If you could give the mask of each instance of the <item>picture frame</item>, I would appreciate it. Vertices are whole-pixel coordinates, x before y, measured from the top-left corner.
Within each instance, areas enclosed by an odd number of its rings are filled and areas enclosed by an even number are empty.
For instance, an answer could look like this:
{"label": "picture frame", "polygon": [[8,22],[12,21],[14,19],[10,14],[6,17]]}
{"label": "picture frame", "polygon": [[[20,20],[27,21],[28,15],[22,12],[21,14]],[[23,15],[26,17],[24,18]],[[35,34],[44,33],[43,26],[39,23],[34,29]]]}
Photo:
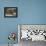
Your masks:
{"label": "picture frame", "polygon": [[12,18],[17,18],[18,16],[18,8],[16,7],[4,7],[4,17],[7,18],[5,17]]}

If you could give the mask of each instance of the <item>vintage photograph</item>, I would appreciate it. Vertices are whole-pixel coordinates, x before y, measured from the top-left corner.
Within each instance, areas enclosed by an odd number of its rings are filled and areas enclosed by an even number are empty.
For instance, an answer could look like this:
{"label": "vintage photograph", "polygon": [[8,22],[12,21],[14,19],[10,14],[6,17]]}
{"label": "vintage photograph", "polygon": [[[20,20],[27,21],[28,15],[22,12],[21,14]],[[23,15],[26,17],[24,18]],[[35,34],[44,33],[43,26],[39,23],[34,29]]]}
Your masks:
{"label": "vintage photograph", "polygon": [[18,16],[17,13],[17,7],[5,7],[4,10],[4,17],[17,17]]}

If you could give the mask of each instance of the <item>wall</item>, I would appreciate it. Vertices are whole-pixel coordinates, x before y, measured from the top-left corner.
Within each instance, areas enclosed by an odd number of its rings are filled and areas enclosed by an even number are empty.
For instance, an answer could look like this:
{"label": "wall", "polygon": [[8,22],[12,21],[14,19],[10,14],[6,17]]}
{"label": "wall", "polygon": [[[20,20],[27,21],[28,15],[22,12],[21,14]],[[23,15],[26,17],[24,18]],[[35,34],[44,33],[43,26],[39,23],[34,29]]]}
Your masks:
{"label": "wall", "polygon": [[[8,42],[7,35],[8,37],[9,32],[12,32],[10,31],[15,32],[17,33],[18,32],[17,27],[18,24],[46,24],[46,0],[7,0],[9,1],[5,0],[0,0],[0,44],[7,44]],[[18,18],[4,18],[4,7],[16,7],[17,5],[18,9]],[[17,43],[17,40],[16,41]]]}

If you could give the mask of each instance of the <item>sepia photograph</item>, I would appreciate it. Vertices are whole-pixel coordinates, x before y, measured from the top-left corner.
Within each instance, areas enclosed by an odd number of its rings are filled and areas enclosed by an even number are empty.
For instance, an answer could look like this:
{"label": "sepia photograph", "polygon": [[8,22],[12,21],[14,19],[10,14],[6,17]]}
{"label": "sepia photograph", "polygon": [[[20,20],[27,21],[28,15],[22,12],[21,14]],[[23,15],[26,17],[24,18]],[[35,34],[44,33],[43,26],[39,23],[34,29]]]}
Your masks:
{"label": "sepia photograph", "polygon": [[4,17],[17,17],[17,7],[5,7],[4,10]]}

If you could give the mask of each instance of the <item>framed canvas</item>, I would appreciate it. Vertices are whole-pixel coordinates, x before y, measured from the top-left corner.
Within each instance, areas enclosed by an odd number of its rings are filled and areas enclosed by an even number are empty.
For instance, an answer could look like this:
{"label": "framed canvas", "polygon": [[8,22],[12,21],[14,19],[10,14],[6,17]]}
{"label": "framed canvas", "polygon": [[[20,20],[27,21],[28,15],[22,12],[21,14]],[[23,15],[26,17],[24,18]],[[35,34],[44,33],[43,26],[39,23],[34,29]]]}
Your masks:
{"label": "framed canvas", "polygon": [[15,19],[18,15],[18,11],[17,13],[18,9],[17,7],[5,7],[4,10],[4,17],[15,17]]}

